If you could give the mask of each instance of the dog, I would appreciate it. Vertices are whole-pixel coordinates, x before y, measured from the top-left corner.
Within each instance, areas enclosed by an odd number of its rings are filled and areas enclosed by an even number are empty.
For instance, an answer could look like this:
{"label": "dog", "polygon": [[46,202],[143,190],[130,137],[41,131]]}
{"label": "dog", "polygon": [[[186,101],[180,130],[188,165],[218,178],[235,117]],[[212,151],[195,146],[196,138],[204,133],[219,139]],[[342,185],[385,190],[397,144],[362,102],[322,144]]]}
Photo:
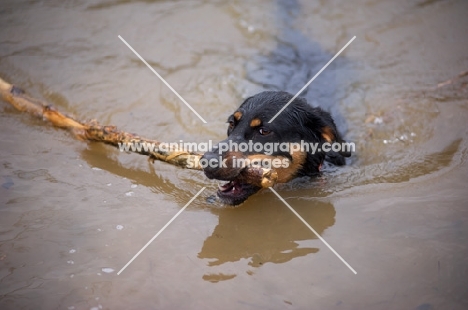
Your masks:
{"label": "dog", "polygon": [[[276,163],[272,168],[276,170],[278,176],[277,183],[285,183],[297,177],[308,176],[312,177],[320,174],[321,167],[325,160],[339,166],[346,164],[345,158],[351,155],[349,150],[323,151],[324,143],[332,144],[345,142],[338,131],[331,115],[320,108],[309,105],[305,99],[297,97],[271,122],[270,121],[294,96],[288,92],[278,91],[264,91],[245,100],[240,106],[228,119],[227,139],[223,140],[202,156],[206,162],[217,163],[204,167],[204,173],[210,179],[222,180],[228,182],[219,186],[217,194],[221,201],[229,205],[239,205],[249,197],[259,191],[261,187],[245,183],[240,176],[241,172],[252,162],[262,165]],[[307,150],[303,147],[298,150],[297,145],[312,145],[316,145],[316,151]]]}

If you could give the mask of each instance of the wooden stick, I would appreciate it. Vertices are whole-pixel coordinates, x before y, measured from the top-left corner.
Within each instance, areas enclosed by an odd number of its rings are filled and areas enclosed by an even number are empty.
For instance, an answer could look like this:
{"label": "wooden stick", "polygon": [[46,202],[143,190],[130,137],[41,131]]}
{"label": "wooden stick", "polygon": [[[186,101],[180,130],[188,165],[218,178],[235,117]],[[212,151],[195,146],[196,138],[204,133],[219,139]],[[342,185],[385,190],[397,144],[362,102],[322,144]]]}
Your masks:
{"label": "wooden stick", "polygon": [[[49,122],[54,126],[67,130],[73,134],[75,138],[86,141],[102,142],[117,147],[120,145],[127,144],[141,145],[145,144],[154,146],[153,150],[141,148],[130,148],[128,151],[148,156],[152,161],[158,160],[184,168],[199,170],[203,170],[200,161],[202,154],[169,149],[165,147],[161,148],[161,142],[154,140],[143,138],[137,135],[118,130],[116,126],[105,126],[99,125],[96,121],[85,123],[79,121],[56,110],[46,103],[37,99],[27,96],[22,89],[7,82],[0,78],[0,94],[3,99],[21,112],[25,112]],[[277,175],[276,171],[264,168],[254,167],[249,167],[242,172],[241,178],[248,183],[265,188],[273,186],[276,183]]]}

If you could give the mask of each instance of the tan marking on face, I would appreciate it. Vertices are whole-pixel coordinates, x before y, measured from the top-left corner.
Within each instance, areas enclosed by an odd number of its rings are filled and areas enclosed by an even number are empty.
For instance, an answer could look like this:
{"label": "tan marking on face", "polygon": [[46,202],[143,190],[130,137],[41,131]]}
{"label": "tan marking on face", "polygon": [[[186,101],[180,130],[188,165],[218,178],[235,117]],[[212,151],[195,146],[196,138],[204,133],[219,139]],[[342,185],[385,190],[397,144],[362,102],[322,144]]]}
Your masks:
{"label": "tan marking on face", "polygon": [[253,127],[257,127],[257,126],[261,125],[262,121],[259,119],[258,118],[254,118],[250,123],[250,126]]}
{"label": "tan marking on face", "polygon": [[330,143],[335,140],[335,137],[331,128],[327,126],[326,126],[322,128],[322,136],[326,141]]}
{"label": "tan marking on face", "polygon": [[306,152],[294,152],[292,155],[292,161],[293,162],[289,161],[289,166],[285,168],[282,168],[277,170],[278,176],[278,181],[276,181],[280,183],[284,183],[288,182],[294,178],[302,167],[305,162],[307,154]]}
{"label": "tan marking on face", "polygon": [[278,167],[280,168],[271,167],[271,169],[276,171],[278,176],[277,183],[284,183],[288,182],[294,178],[297,174],[297,173],[302,167],[305,162],[307,154],[306,152],[294,152],[292,155],[292,161],[285,157],[281,156],[277,156],[260,154],[250,155],[245,157],[251,161],[255,159],[260,160],[268,159],[271,164],[274,159],[280,159],[281,161],[285,160],[287,163],[287,167]]}
{"label": "tan marking on face", "polygon": [[236,121],[239,121],[242,117],[243,116],[242,112],[238,111],[234,113],[234,117]]}

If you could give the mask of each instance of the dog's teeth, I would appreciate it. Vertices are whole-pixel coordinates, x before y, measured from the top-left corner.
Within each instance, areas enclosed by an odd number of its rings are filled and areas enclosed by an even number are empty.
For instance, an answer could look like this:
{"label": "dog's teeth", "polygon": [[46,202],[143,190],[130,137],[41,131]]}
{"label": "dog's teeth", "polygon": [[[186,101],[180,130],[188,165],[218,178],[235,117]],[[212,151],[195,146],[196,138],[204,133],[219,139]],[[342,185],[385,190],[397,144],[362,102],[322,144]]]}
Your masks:
{"label": "dog's teeth", "polygon": [[226,181],[228,182],[218,182],[218,188],[221,190],[227,189],[226,188],[230,182],[231,181]]}
{"label": "dog's teeth", "polygon": [[218,183],[218,189],[222,191],[226,191],[232,188],[233,187],[232,182],[233,181],[228,181],[223,184],[224,183]]}

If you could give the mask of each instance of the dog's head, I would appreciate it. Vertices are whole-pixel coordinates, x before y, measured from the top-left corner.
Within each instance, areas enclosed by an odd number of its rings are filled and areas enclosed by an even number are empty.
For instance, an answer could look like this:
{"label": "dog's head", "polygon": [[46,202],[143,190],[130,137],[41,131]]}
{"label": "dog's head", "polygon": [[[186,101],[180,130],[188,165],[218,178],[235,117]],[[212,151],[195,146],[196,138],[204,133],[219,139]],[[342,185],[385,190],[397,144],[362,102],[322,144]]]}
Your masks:
{"label": "dog's head", "polygon": [[[245,100],[241,105],[228,119],[227,139],[222,141],[210,151],[204,154],[202,158],[207,164],[204,168],[204,172],[208,178],[226,181],[225,185],[220,185],[217,193],[223,202],[232,205],[240,204],[253,194],[260,190],[260,187],[244,182],[241,173],[248,165],[257,165],[273,169],[277,172],[278,176],[277,182],[283,183],[299,176],[318,174],[322,163],[326,159],[335,164],[340,165],[346,164],[344,158],[351,155],[345,152],[327,152],[319,151],[324,143],[343,142],[329,113],[319,108],[311,107],[303,98],[295,98],[270,124],[269,122],[294,96],[286,92],[265,91]],[[312,144],[316,147],[315,152],[312,148]]]}

